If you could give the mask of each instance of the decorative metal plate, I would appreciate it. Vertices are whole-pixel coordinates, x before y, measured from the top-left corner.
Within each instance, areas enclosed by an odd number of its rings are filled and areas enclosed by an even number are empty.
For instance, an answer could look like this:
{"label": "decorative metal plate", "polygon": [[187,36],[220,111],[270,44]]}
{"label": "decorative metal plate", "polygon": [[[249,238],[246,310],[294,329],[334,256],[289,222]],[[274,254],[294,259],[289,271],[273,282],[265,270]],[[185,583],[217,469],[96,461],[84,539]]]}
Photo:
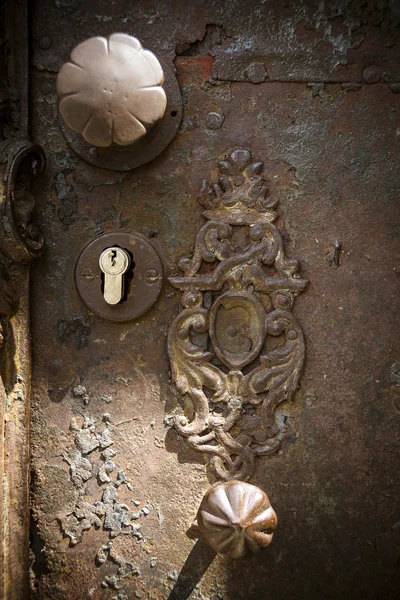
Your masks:
{"label": "decorative metal plate", "polygon": [[[143,237],[137,233],[123,232],[114,232],[100,235],[88,244],[84,249],[78,259],[75,272],[76,287],[83,302],[92,312],[105,319],[116,322],[125,322],[135,319],[148,311],[158,298],[163,284],[163,266],[160,256],[153,246]],[[128,276],[126,296],[121,303],[114,305],[108,304],[104,298],[102,290],[102,272],[99,265],[99,258],[103,251],[111,246],[118,246],[126,250],[131,256],[133,269],[130,277]]]}
{"label": "decorative metal plate", "polygon": [[[184,414],[175,415],[174,424],[177,431],[188,440],[190,447],[210,456],[209,464],[213,474],[220,483],[216,484],[204,499],[197,517],[199,531],[215,550],[236,558],[270,544],[277,517],[263,491],[235,480],[247,480],[253,475],[256,456],[271,455],[279,450],[283,431],[275,416],[276,407],[283,402],[292,400],[298,385],[305,354],[304,336],[301,327],[291,312],[295,297],[306,288],[307,282],[298,272],[298,261],[286,258],[282,237],[273,224],[277,216],[275,209],[277,201],[270,197],[262,162],[254,162],[248,149],[236,149],[219,163],[219,181],[213,184],[204,183],[198,200],[206,209],[203,215],[208,221],[199,231],[192,257],[185,257],[178,262],[183,275],[169,278],[171,284],[182,291],[182,309],[171,326],[169,333],[169,353],[173,380],[184,402],[190,397]],[[249,407],[253,412],[253,428],[244,427]]]}

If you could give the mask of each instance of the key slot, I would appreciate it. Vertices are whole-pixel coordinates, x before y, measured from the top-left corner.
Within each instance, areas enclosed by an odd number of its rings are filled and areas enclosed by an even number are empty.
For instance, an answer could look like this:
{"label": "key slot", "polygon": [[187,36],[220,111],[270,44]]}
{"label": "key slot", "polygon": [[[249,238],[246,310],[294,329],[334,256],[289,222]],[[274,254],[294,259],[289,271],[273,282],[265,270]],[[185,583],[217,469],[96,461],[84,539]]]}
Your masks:
{"label": "key slot", "polygon": [[[132,281],[134,276],[135,263],[133,259],[133,255],[131,251],[124,248],[116,244],[114,247],[107,247],[103,249],[101,256],[108,251],[111,253],[111,267],[115,267],[118,252],[117,251],[118,248],[129,257],[129,265],[127,270],[121,275],[122,281],[122,296],[120,301],[111,305],[115,306],[124,303],[127,299],[131,290]],[[101,293],[104,298],[105,296],[105,284],[106,274],[100,266],[101,274]]]}
{"label": "key slot", "polygon": [[136,265],[133,254],[130,250],[125,249],[130,258],[130,265],[125,275],[125,283],[122,300],[121,299],[120,304],[126,301],[131,291],[133,279],[134,279],[134,272]]}
{"label": "key slot", "polygon": [[103,296],[106,302],[113,306],[117,305],[123,300],[124,296],[126,280],[125,275],[130,266],[130,255],[123,248],[114,246],[105,249],[101,254],[99,258],[99,265],[103,275]]}

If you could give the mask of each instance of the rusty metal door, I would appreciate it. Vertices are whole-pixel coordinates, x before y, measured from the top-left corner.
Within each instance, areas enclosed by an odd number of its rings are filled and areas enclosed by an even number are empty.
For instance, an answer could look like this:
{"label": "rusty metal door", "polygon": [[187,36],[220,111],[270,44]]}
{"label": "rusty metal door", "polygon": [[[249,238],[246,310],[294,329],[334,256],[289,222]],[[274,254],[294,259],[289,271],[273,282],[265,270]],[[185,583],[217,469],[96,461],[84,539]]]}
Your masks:
{"label": "rusty metal door", "polygon": [[[184,599],[225,600],[399,598],[400,528],[399,483],[400,362],[399,296],[400,8],[399,0],[273,1],[36,0],[4,3],[2,10],[2,145],[1,312],[3,337],[1,367],[1,591],[5,599]],[[151,91],[133,116],[118,120],[136,77]],[[142,57],[137,73],[118,63],[128,47]],[[122,91],[118,106],[90,91],[95,84],[114,99],[117,70]],[[119,260],[125,260],[122,275],[115,275]],[[76,96],[84,87],[86,95],[79,105]]]}

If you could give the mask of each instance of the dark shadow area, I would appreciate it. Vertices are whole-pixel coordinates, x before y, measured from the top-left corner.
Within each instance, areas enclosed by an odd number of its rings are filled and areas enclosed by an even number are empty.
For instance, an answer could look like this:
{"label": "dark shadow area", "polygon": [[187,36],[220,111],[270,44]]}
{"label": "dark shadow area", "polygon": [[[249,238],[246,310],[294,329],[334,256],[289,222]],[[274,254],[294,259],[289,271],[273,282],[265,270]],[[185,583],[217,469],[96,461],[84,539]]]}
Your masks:
{"label": "dark shadow area", "polygon": [[17,310],[17,303],[15,299],[15,295],[14,290],[9,280],[7,275],[1,266],[0,271],[0,345],[2,349],[0,356],[0,375],[7,394],[16,382],[17,375],[15,361],[15,356],[16,348],[13,329],[10,323],[10,318],[14,315]]}
{"label": "dark shadow area", "polygon": [[213,561],[217,553],[213,550],[200,538],[191,551],[168,598],[168,600],[187,600],[196,586],[200,581]]}
{"label": "dark shadow area", "polygon": [[32,573],[34,577],[33,582],[34,589],[38,586],[39,581],[42,576],[48,573],[48,569],[46,564],[45,545],[44,541],[40,535],[37,522],[33,516],[31,510],[30,527],[30,548],[34,557],[31,564]]}
{"label": "dark shadow area", "polygon": [[186,463],[204,465],[205,461],[202,454],[188,446],[186,439],[179,435],[175,429],[171,428],[167,432],[165,436],[165,447],[168,452],[175,453],[180,464],[188,464]]}

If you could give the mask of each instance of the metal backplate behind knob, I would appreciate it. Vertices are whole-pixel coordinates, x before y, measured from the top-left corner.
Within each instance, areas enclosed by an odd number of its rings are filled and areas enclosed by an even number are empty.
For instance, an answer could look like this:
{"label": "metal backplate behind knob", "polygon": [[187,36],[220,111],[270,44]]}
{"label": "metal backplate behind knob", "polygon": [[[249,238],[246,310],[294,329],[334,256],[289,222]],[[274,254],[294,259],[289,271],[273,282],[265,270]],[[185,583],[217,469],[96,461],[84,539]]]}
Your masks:
{"label": "metal backplate behind knob", "polygon": [[149,50],[145,50],[138,39],[130,35],[117,33],[108,38],[94,37],[81,43],[72,50],[70,61],[62,66],[57,79],[57,90],[59,101],[60,124],[64,135],[73,150],[91,164],[109,169],[128,170],[143,165],[158,156],[172,140],[178,130],[182,116],[182,102],[179,87],[174,74],[169,66]]}
{"label": "metal backplate behind knob", "polygon": [[[117,322],[125,322],[135,319],[147,311],[156,301],[160,293],[163,282],[163,267],[161,259],[158,253],[148,240],[136,233],[118,231],[111,233],[102,234],[93,240],[84,248],[79,257],[76,265],[75,276],[76,287],[83,302],[92,312],[105,319]],[[104,295],[104,273],[98,263],[105,250],[118,248],[130,256],[130,265],[125,274],[124,293],[121,301],[115,304],[107,302]]]}

